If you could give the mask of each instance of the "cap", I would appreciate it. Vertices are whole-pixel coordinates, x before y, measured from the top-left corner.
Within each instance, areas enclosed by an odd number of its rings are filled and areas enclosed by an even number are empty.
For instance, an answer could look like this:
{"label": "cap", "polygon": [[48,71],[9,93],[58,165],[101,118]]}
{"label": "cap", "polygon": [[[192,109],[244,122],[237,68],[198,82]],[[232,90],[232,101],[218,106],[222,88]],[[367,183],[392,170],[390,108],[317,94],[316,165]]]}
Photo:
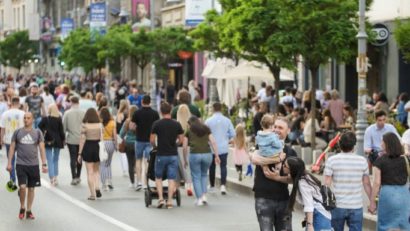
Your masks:
{"label": "cap", "polygon": [[33,82],[30,84],[30,88],[35,87],[39,87],[37,83]]}

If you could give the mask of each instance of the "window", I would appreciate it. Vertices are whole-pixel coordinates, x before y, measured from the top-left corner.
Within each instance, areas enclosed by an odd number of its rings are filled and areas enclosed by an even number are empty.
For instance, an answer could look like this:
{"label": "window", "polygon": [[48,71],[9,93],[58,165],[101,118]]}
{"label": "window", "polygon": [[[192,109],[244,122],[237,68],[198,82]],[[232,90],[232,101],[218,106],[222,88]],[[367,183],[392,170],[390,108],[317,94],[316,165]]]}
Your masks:
{"label": "window", "polygon": [[17,11],[17,28],[19,31],[20,27],[20,9],[18,6]]}

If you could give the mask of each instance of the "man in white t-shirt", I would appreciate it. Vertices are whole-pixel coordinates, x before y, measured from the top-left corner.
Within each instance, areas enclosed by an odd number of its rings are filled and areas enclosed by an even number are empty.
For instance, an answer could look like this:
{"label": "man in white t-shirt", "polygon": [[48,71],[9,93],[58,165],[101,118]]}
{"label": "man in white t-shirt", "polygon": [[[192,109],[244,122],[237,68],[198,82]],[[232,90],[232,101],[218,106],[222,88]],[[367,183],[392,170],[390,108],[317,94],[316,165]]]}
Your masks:
{"label": "man in white t-shirt", "polygon": [[252,101],[265,102],[263,101],[267,98],[266,89],[266,82],[262,82],[261,87],[261,88],[258,92],[256,96],[256,97],[253,98]]}
{"label": "man in white t-shirt", "polygon": [[[0,141],[0,145],[5,144],[6,148],[6,153],[8,154],[12,138],[13,133],[18,129],[24,127],[24,111],[19,110],[20,105],[20,101],[18,97],[13,97],[11,103],[11,108],[4,112],[0,120],[1,136]],[[15,165],[15,155],[12,161],[12,170],[10,173],[10,178],[14,183],[16,182]]]}
{"label": "man in white t-shirt", "polygon": [[369,177],[369,171],[367,159],[363,156],[358,155],[353,151],[356,144],[356,135],[352,132],[347,132],[341,136],[339,143],[342,153],[329,157],[326,163],[324,172],[325,178],[325,184],[328,186],[333,186],[333,191],[336,198],[336,208],[331,211],[332,215],[332,228],[336,231],[343,231],[346,223],[350,230],[362,230],[363,218],[363,199],[362,190],[364,189],[369,199],[371,196],[371,185]]}

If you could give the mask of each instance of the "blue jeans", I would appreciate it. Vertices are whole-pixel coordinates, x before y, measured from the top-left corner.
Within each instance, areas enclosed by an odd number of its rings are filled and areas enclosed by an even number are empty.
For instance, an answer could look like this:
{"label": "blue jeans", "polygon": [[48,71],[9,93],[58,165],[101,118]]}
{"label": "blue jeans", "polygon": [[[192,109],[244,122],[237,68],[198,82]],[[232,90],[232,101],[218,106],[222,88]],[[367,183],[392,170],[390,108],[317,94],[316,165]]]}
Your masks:
{"label": "blue jeans", "polygon": [[34,119],[33,127],[37,129],[40,122],[41,122],[42,118],[41,116],[39,117]]}
{"label": "blue jeans", "polygon": [[156,179],[164,179],[164,173],[166,173],[166,178],[170,180],[175,180],[176,178],[177,173],[178,169],[178,155],[176,154],[177,155],[167,156],[162,156],[158,155],[156,156],[155,165],[155,175]]}
{"label": "blue jeans", "polygon": [[196,198],[200,198],[201,196],[207,192],[207,186],[208,170],[212,161],[212,154],[210,153],[197,153],[193,154],[191,153],[189,157],[189,163],[191,172],[192,180],[196,197]]}
{"label": "blue jeans", "polygon": [[332,217],[331,222],[332,226],[335,231],[344,231],[345,221],[350,231],[361,231],[362,229],[363,217],[363,208],[357,209],[352,209],[336,208],[331,211]]}
{"label": "blue jeans", "polygon": [[48,171],[50,179],[54,177],[58,176],[58,164],[59,158],[60,148],[50,147],[46,147],[46,154],[48,166]]}
{"label": "blue jeans", "polygon": [[[15,165],[16,155],[14,155],[12,161],[12,169],[10,173],[10,180],[12,180],[15,184],[16,180],[16,176]],[[6,152],[7,158],[9,158],[9,154],[10,144],[6,144],[5,147],[6,145]]]}
{"label": "blue jeans", "polygon": [[[226,153],[218,154],[221,161],[220,163],[221,175],[221,185],[226,185],[227,171],[227,158],[228,154]],[[215,172],[216,168],[215,161],[215,157],[213,154],[213,157],[211,165],[209,169],[209,172],[210,186],[213,187],[215,186]]]}
{"label": "blue jeans", "polygon": [[332,231],[331,220],[326,217],[319,212],[315,209],[314,208],[313,217],[313,226],[315,231]]}
{"label": "blue jeans", "polygon": [[150,142],[144,142],[136,141],[135,145],[135,149],[136,159],[138,159],[138,160],[143,158],[148,159],[151,151],[152,151],[152,144],[151,146]]}
{"label": "blue jeans", "polygon": [[379,200],[377,214],[377,230],[386,231],[391,229],[406,230],[410,230],[410,191],[408,185],[382,185],[379,195]]}

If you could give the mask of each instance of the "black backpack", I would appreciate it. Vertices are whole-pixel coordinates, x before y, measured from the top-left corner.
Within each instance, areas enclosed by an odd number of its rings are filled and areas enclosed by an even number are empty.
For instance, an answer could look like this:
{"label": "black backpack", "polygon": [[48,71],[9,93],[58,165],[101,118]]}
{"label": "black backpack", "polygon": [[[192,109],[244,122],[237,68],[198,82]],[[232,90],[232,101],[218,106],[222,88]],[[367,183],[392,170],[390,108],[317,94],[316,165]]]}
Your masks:
{"label": "black backpack", "polygon": [[335,207],[336,209],[336,199],[334,194],[329,187],[325,185],[321,185],[320,190],[323,200],[324,201],[321,201],[315,198],[313,198],[316,202],[321,203],[325,209],[329,211],[334,209]]}

